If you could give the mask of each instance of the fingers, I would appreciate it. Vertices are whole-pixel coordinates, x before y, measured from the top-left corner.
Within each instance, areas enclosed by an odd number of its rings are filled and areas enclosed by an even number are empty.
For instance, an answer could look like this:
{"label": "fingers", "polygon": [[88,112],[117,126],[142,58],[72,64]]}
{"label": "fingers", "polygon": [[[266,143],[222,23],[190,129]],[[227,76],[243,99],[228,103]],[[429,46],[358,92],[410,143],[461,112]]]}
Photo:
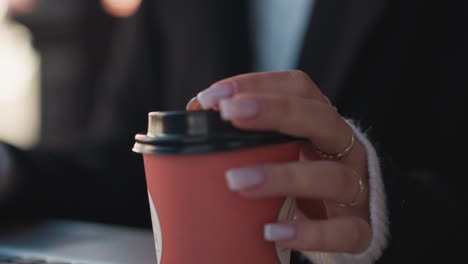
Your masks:
{"label": "fingers", "polygon": [[363,251],[369,246],[371,239],[371,229],[369,224],[363,219],[356,217],[345,217],[326,220],[311,220],[304,218],[299,219],[295,221],[267,224],[264,229],[265,240],[278,242],[281,247],[305,251],[332,252],[359,253]]}
{"label": "fingers", "polygon": [[227,170],[226,177],[228,186],[231,190],[238,191],[243,195],[249,197],[270,197],[289,196],[301,198],[313,198],[338,202],[344,204],[349,204],[355,200],[359,203],[363,197],[355,197],[360,192],[359,175],[350,167],[343,164],[330,161],[305,161],[300,162],[277,164],[272,164],[260,166],[235,169]]}
{"label": "fingers", "polygon": [[340,115],[329,105],[316,100],[298,97],[273,94],[250,94],[248,95],[241,95],[228,99],[223,99],[219,105],[221,115],[225,120],[229,120],[236,126],[242,129],[251,130],[268,130],[275,131],[294,136],[307,138],[311,140],[315,147],[326,153],[339,153],[349,145],[352,132],[352,130]]}
{"label": "fingers", "polygon": [[291,70],[287,71],[252,73],[235,76],[216,83],[211,87],[199,93],[197,97],[190,102],[187,107],[190,110],[213,108],[218,109],[225,120],[230,120],[236,126],[243,129],[264,130],[270,130],[296,136],[309,138],[320,151],[333,154],[342,152],[349,145],[352,133],[351,129],[337,112],[335,108],[330,105],[328,100],[308,76],[301,71]]}
{"label": "fingers", "polygon": [[[353,253],[360,252],[368,246],[370,239],[370,227],[367,221],[368,188],[360,189],[360,174],[365,182],[367,178],[366,155],[363,146],[357,142],[352,153],[340,162],[323,160],[317,160],[316,150],[329,154],[342,153],[350,144],[353,131],[308,76],[302,71],[286,71],[243,74],[219,81],[197,95],[187,106],[188,110],[208,109],[212,108],[219,110],[222,118],[229,121],[237,127],[246,130],[274,131],[302,138],[308,138],[314,144],[305,144],[301,150],[301,158],[314,160],[282,164],[270,164],[247,168],[233,169],[226,173],[228,187],[244,196],[253,198],[289,196],[298,198],[298,204],[312,205],[308,201],[324,200],[327,208],[327,215],[332,217],[326,220],[311,220],[305,217],[289,222],[267,225],[265,229],[265,239],[278,242],[286,247],[304,250],[346,252]],[[337,204],[354,204],[344,209]]]}
{"label": "fingers", "polygon": [[328,100],[321,92],[312,80],[304,72],[296,70],[289,70],[285,71],[268,72],[254,73],[248,73],[228,78],[215,83],[207,89],[199,93],[187,106],[187,110],[208,109],[214,107],[218,104],[221,99],[231,97],[237,94],[256,94],[271,93],[275,94],[293,96],[316,99],[321,102],[329,104]]}
{"label": "fingers", "polygon": [[200,110],[201,108],[201,106],[197,98],[195,97],[191,99],[188,103],[186,107],[187,110]]}

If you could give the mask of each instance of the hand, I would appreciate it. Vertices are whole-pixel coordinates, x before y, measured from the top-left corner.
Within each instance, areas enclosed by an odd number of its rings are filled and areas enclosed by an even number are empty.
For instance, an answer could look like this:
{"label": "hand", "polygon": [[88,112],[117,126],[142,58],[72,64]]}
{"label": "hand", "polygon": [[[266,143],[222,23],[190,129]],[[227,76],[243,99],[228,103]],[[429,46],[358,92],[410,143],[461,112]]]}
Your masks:
{"label": "hand", "polygon": [[[291,70],[286,71],[243,74],[222,80],[203,91],[187,105],[187,110],[207,109],[211,108],[218,109],[223,119],[231,121],[234,126],[246,130],[268,130],[310,139],[301,146],[301,159],[296,162],[281,164],[261,164],[253,167],[230,170],[226,174],[228,185],[231,189],[246,197],[253,198],[280,196],[291,196],[297,198],[296,218],[293,220],[270,224],[265,227],[265,239],[278,242],[283,247],[304,251],[340,252],[353,253],[363,252],[369,245],[371,238],[371,230],[369,222],[369,203],[367,183],[368,175],[365,148],[356,140],[352,152],[347,156],[339,160],[319,159],[317,149],[324,153],[340,153],[348,147],[353,136],[353,131],[310,78],[301,71]],[[320,218],[313,210],[317,205],[317,199],[323,200],[326,210],[326,218]]]}

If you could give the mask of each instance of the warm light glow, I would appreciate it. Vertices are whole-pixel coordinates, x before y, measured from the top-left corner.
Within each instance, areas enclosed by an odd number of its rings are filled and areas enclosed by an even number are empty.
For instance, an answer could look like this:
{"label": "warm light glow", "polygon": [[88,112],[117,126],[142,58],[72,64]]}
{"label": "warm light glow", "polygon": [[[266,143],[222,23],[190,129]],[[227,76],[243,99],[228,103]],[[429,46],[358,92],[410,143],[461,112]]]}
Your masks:
{"label": "warm light glow", "polygon": [[39,127],[39,56],[32,47],[31,42],[31,36],[28,30],[24,27],[13,22],[7,18],[5,12],[1,13],[1,5],[0,8],[0,115],[0,139],[21,147],[29,147],[33,145],[37,139]]}
{"label": "warm light glow", "polygon": [[134,14],[138,9],[141,3],[141,0],[101,0],[101,2],[105,10],[111,14],[118,17],[128,17]]}

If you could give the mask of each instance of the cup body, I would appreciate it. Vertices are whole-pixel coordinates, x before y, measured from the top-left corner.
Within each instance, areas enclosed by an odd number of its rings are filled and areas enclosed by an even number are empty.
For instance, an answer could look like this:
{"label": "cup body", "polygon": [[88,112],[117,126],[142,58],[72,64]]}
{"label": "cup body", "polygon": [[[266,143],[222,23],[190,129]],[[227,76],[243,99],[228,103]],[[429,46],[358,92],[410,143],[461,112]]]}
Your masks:
{"label": "cup body", "polygon": [[179,111],[177,112],[153,112],[149,114],[148,132],[144,134],[136,134],[134,151],[143,155],[147,183],[151,209],[158,264],[289,264],[290,250],[283,249],[274,243],[265,241],[263,233],[265,224],[290,219],[294,208],[294,199],[289,197],[250,199],[228,189],[224,174],[229,169],[265,164],[298,161],[301,139],[291,137],[272,132],[250,131],[241,131],[221,119],[217,111]]}
{"label": "cup body", "polygon": [[[201,263],[206,264],[275,264],[289,264],[290,251],[277,248],[274,243],[263,240],[264,224],[279,221],[281,209],[287,198],[249,199],[245,198],[227,188],[224,173],[228,169],[261,164],[293,161],[298,159],[298,141],[236,150],[192,155],[170,155],[144,154],[144,160],[147,182],[152,208],[153,226],[159,263],[166,264],[174,263],[183,264]],[[282,214],[283,219],[291,216],[291,202]]]}

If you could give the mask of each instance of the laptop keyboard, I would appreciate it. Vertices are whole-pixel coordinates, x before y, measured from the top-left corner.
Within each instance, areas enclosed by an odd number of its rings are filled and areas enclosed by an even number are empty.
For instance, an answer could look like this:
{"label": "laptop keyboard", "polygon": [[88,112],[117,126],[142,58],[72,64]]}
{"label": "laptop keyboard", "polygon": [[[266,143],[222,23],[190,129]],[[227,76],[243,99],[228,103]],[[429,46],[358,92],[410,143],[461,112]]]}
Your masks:
{"label": "laptop keyboard", "polygon": [[55,261],[49,261],[44,259],[34,258],[30,258],[14,256],[10,256],[2,255],[0,253],[0,264],[72,264],[71,262]]}

